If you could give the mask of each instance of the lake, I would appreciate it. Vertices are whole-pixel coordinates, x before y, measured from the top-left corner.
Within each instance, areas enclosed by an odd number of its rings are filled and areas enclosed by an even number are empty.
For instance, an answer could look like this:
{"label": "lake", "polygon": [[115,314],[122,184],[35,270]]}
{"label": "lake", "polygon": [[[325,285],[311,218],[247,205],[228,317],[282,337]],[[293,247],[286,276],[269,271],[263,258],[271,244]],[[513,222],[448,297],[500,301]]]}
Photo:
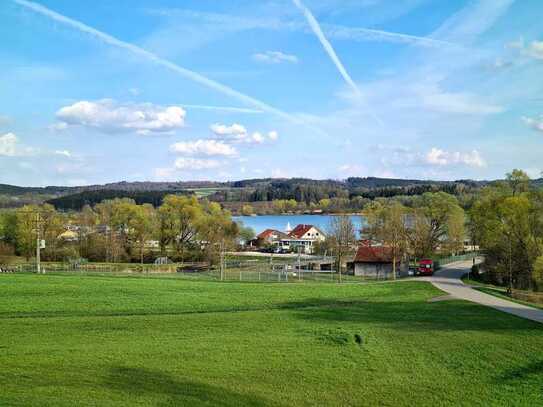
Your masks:
{"label": "lake", "polygon": [[[264,215],[260,216],[236,216],[232,219],[238,223],[242,222],[244,226],[252,228],[257,234],[267,229],[273,229],[285,232],[288,223],[292,229],[299,224],[310,224],[315,226],[325,232],[329,229],[330,219],[334,217],[334,215]],[[362,223],[362,215],[349,215],[355,227],[355,230],[360,230]]]}

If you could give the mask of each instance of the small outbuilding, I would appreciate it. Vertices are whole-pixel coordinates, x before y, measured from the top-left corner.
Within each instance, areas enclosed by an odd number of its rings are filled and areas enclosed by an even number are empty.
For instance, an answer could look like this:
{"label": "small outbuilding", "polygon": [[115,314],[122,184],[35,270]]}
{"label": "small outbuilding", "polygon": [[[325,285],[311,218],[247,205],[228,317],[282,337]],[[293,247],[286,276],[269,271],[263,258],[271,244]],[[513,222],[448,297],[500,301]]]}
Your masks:
{"label": "small outbuilding", "polygon": [[[362,245],[358,249],[353,262],[353,272],[355,276],[360,276],[386,279],[387,278],[393,278],[393,253],[391,247],[381,246]],[[397,258],[396,269],[397,274],[401,272],[401,260]]]}

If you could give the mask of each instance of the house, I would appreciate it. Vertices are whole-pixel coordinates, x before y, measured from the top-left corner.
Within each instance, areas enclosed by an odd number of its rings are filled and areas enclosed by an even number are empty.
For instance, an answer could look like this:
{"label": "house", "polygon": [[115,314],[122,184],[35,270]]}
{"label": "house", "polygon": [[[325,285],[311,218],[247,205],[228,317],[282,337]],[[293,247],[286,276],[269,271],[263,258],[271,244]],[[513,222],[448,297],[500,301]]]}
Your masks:
{"label": "house", "polygon": [[256,236],[257,241],[259,246],[271,244],[271,245],[275,244],[279,244],[280,241],[285,238],[289,238],[287,234],[277,230],[271,229],[267,229],[262,232]]}
{"label": "house", "polygon": [[[385,246],[381,246],[361,245],[358,249],[353,262],[353,271],[355,276],[362,276],[387,279],[392,277],[393,269],[393,255],[392,248]],[[396,271],[399,273],[404,271],[401,266],[401,259],[396,259]]]}
{"label": "house", "polygon": [[305,254],[311,254],[314,250],[314,244],[317,242],[321,242],[325,240],[326,236],[320,229],[313,225],[300,224],[291,230],[287,237],[281,239],[280,243],[283,250],[295,252],[300,250]]}
{"label": "house", "polygon": [[325,236],[323,232],[319,229],[313,225],[299,224],[289,233],[290,237],[298,239],[317,240],[324,240]]}

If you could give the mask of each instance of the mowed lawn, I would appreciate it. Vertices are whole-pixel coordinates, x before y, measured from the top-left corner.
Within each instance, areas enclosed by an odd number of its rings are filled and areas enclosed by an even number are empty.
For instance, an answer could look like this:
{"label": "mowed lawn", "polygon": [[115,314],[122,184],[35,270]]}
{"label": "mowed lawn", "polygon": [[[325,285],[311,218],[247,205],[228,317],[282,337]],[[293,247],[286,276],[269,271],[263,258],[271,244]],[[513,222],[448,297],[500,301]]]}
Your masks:
{"label": "mowed lawn", "polygon": [[308,283],[274,284],[200,282],[175,279],[80,276],[0,275],[0,405],[38,405],[63,406],[86,405],[288,406],[317,405],[321,406],[522,405],[543,405],[543,326],[463,301],[427,302],[442,293],[425,282],[410,282],[336,285]]}

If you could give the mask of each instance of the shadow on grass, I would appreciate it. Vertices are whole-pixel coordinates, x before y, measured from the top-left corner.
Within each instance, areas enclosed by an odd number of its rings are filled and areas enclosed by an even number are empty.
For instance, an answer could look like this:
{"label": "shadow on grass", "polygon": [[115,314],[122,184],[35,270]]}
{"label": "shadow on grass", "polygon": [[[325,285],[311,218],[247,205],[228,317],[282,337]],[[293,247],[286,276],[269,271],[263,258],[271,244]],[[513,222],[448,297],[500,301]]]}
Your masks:
{"label": "shadow on grass", "polygon": [[543,376],[543,360],[530,363],[525,366],[518,368],[512,369],[508,371],[503,375],[499,377],[498,381],[509,381],[526,379],[529,376]]}
{"label": "shadow on grass", "polygon": [[428,330],[457,331],[455,330],[478,331],[531,330],[543,332],[543,325],[506,314],[506,313],[465,301],[429,302],[390,302],[368,301],[338,301],[315,298],[307,300],[282,304],[282,308],[296,310],[295,315],[305,320],[321,322],[370,323],[387,324],[393,327],[411,331]]}
{"label": "shadow on grass", "polygon": [[265,406],[272,405],[268,400],[259,397],[237,393],[224,388],[182,379],[160,371],[131,367],[113,367],[104,383],[108,388],[127,393],[133,396],[145,397],[153,400],[157,404],[161,401],[166,401],[172,405],[204,405],[225,407],[230,406]]}

